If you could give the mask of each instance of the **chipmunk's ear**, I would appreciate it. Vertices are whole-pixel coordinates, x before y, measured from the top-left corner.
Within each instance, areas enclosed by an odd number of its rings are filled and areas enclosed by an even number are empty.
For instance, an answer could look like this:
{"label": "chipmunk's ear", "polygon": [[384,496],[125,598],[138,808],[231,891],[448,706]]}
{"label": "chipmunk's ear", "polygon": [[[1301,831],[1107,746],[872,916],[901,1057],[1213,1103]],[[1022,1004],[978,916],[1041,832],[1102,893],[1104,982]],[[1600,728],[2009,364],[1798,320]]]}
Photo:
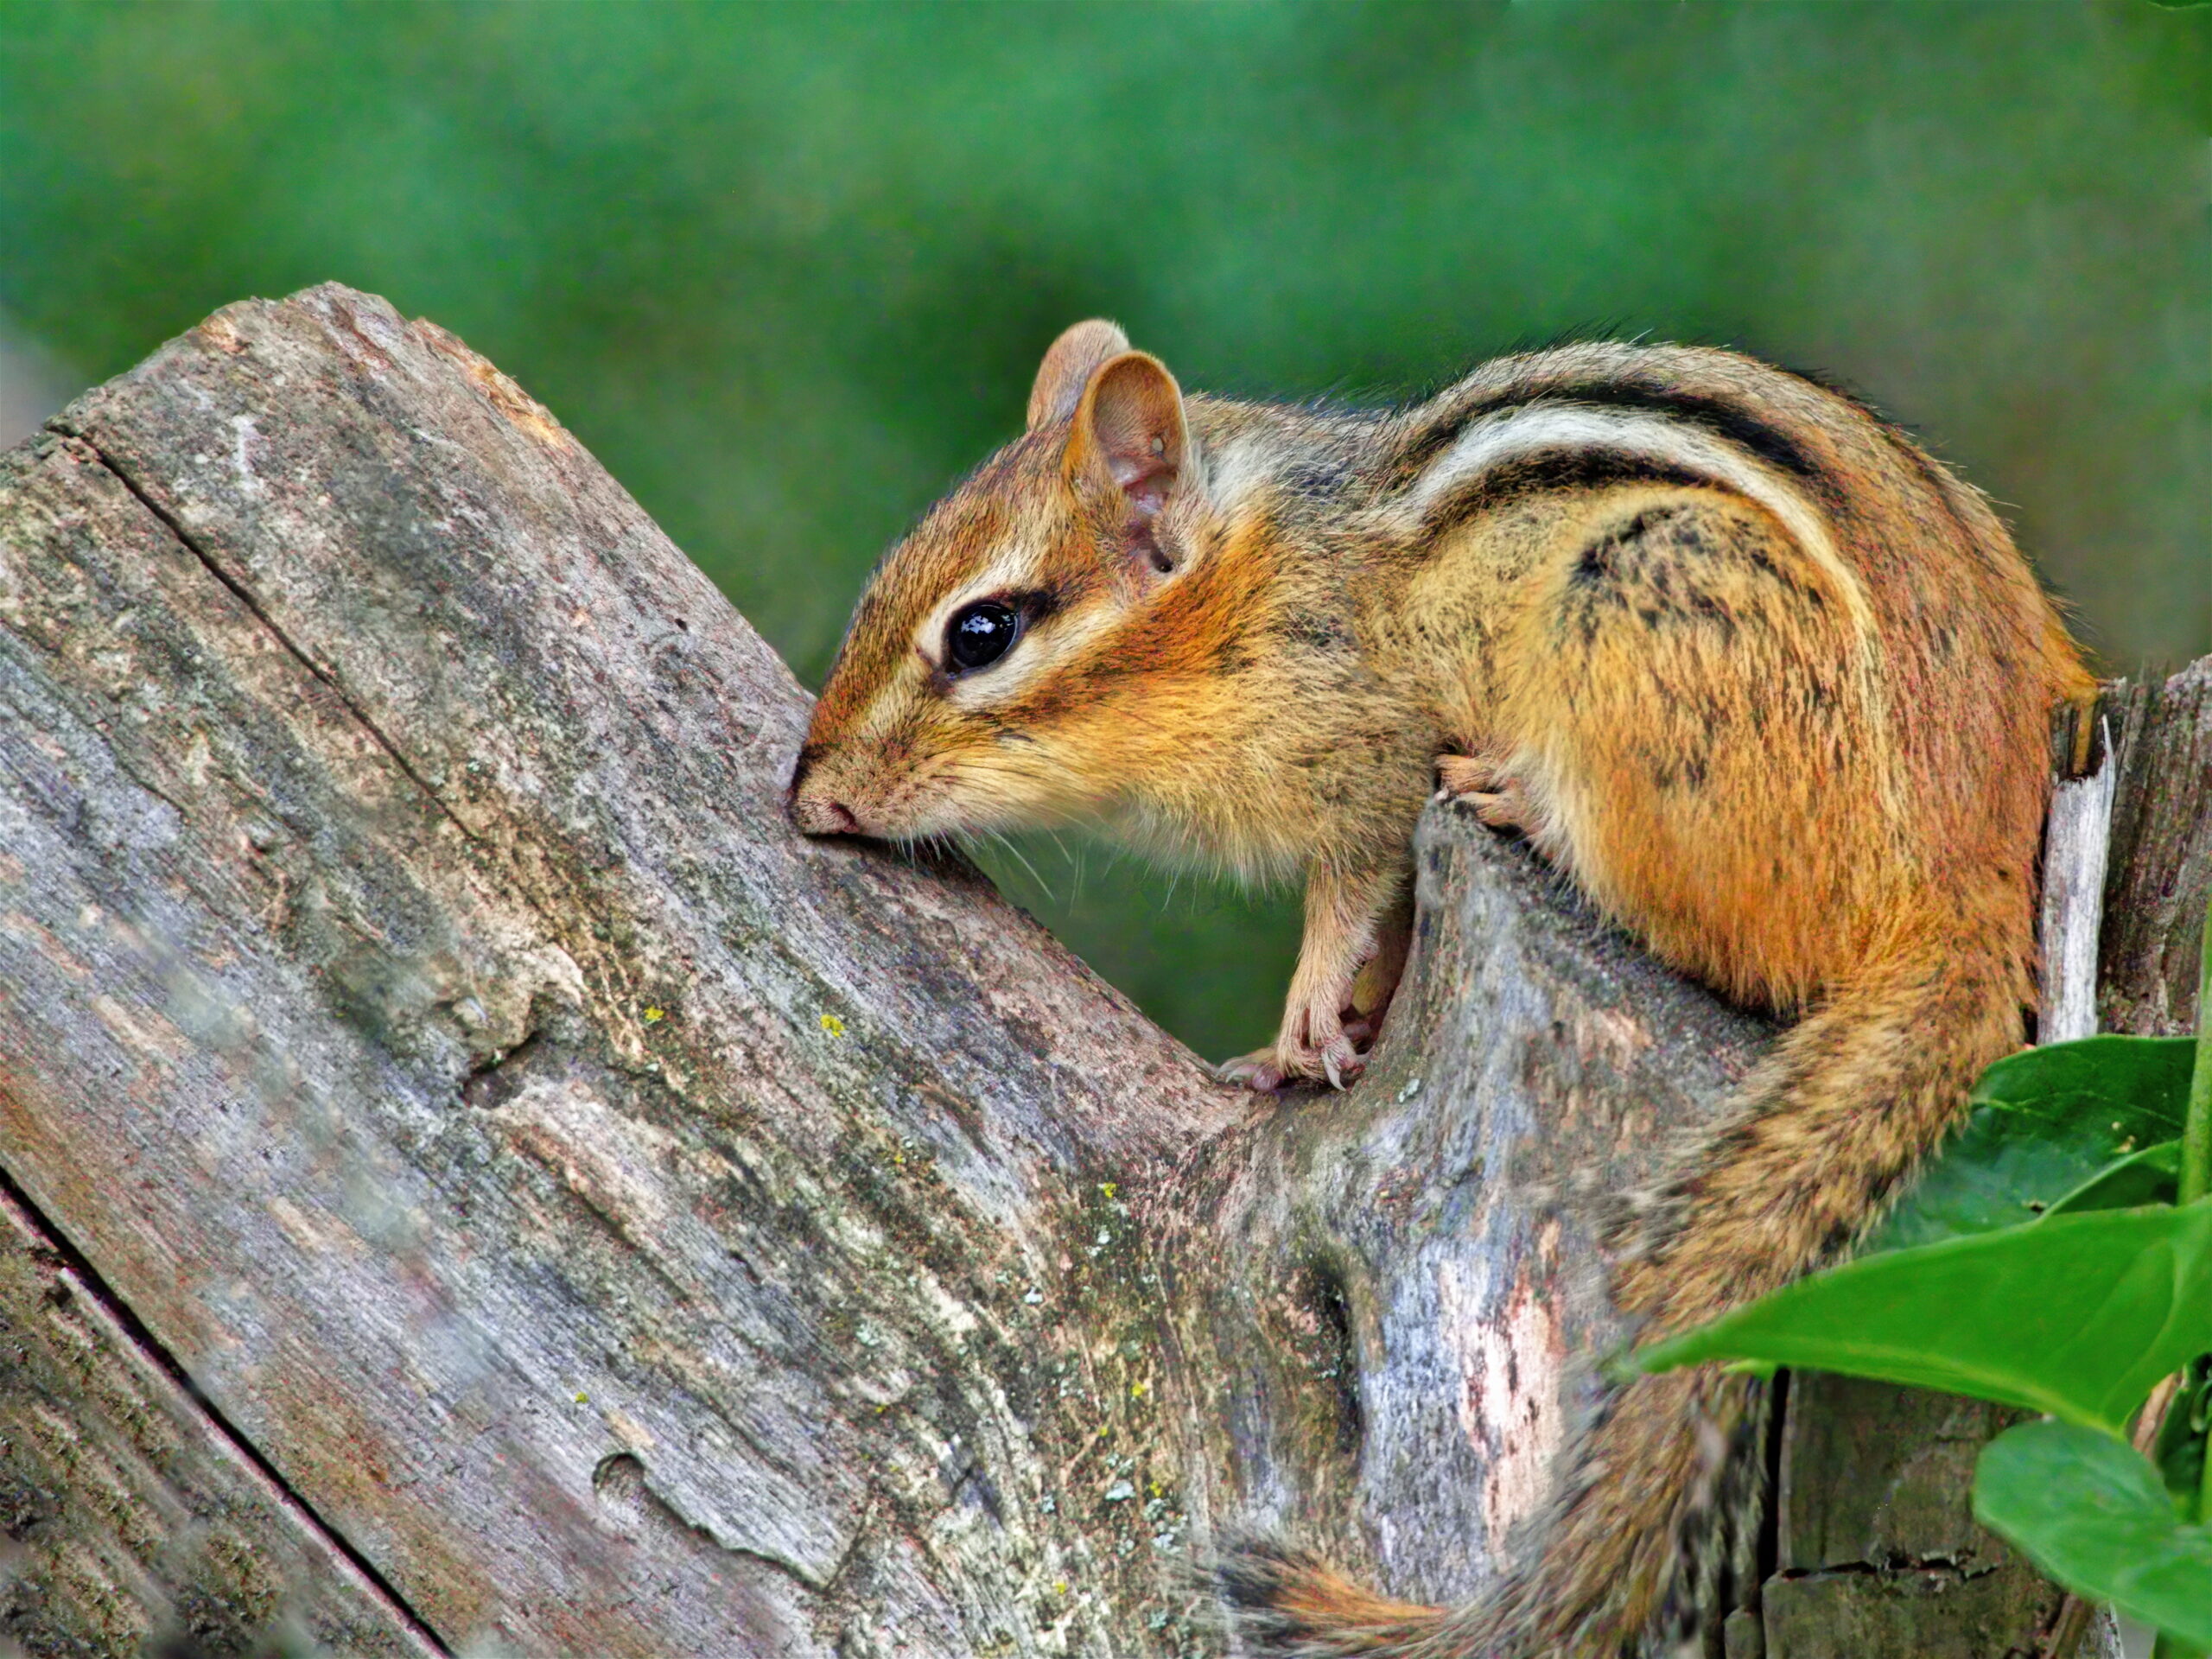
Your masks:
{"label": "chipmunk's ear", "polygon": [[1094,370],[1077,408],[1065,462],[1069,480],[1120,489],[1143,518],[1156,516],[1173,487],[1190,472],[1189,443],[1182,397],[1174,378],[1158,359],[1144,353],[1123,352]]}
{"label": "chipmunk's ear", "polygon": [[1055,340],[1040,365],[1027,404],[1027,426],[1030,431],[1073,415],[1092,372],[1107,360],[1129,351],[1129,341],[1119,326],[1100,318],[1072,324]]}

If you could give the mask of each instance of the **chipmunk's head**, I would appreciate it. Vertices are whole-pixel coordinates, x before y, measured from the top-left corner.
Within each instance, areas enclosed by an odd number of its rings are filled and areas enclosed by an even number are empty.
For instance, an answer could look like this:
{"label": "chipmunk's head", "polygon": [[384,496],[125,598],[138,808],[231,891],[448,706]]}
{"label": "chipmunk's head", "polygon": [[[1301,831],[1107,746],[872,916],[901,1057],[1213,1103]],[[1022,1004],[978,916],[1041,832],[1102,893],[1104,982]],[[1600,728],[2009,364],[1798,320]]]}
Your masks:
{"label": "chipmunk's head", "polygon": [[1179,389],[1157,359],[1133,350],[1117,326],[1095,320],[1068,328],[1046,353],[1029,398],[1027,432],[988,460],[885,557],[862,597],[815,714],[791,785],[791,814],[802,830],[900,839],[1059,822],[1110,810],[1140,767],[1197,647],[1165,602],[1189,577],[1210,517]]}

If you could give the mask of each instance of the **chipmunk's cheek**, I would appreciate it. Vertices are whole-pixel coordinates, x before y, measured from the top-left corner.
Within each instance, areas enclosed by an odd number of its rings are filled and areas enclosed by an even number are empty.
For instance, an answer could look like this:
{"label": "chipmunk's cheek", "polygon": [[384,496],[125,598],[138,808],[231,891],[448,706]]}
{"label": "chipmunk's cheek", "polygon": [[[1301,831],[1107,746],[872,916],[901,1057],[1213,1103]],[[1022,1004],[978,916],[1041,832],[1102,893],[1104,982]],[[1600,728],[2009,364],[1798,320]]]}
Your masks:
{"label": "chipmunk's cheek", "polygon": [[938,835],[955,835],[989,826],[980,820],[969,804],[941,787],[916,791],[904,798],[893,810],[880,816],[881,828],[872,832],[893,838],[918,838]]}
{"label": "chipmunk's cheek", "polygon": [[1018,828],[1026,817],[1018,803],[1008,800],[1003,782],[988,771],[973,771],[955,762],[940,762],[910,779],[894,791],[879,817],[883,828],[874,832],[905,839]]}

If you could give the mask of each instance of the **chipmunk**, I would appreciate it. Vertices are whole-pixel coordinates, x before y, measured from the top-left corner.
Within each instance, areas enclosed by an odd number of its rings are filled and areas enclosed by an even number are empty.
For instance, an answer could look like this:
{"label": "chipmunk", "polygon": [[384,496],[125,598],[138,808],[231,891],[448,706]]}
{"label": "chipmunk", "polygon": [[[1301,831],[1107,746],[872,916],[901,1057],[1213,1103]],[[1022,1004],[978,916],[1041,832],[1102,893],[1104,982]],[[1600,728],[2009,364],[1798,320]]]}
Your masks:
{"label": "chipmunk", "polygon": [[[1294,408],[1194,396],[1108,321],[1069,328],[1042,360],[1023,434],[992,456],[885,557],[861,600],[800,753],[789,798],[801,830],[899,839],[1090,820],[1171,855],[1201,855],[1253,877],[1304,874],[1306,931],[1276,1043],[1223,1069],[1254,1088],[1356,1076],[1404,953],[1414,820],[1438,785],[1496,826],[1515,830],[1660,957],[1744,1005],[1801,1018],[1619,1241],[1613,1295],[1653,1335],[1691,1327],[1837,1257],[1955,1120],[1978,1071],[2020,1044],[2032,989],[2032,908],[2052,710],[2094,686],[2055,609],[1984,499],[1861,404],[1813,382],[1722,349],[1592,342],[1505,358],[1402,410]],[[1381,1600],[1296,1550],[1241,1548],[1217,1569],[1249,1651],[1304,1659],[1610,1658],[1632,1648],[1678,1591],[1678,1554],[1713,1478],[1711,1446],[1743,1409],[1742,1381],[1690,1371],[1630,1382],[1585,1436],[1541,1547],[1478,1604],[1452,1611]]]}

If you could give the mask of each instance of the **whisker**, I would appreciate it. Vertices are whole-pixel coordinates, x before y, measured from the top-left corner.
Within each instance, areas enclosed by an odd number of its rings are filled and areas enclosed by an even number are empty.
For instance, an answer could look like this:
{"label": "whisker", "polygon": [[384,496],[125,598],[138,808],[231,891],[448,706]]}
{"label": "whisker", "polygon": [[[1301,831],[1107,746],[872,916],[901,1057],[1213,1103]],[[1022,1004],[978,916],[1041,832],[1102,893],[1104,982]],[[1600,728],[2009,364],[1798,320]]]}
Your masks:
{"label": "whisker", "polygon": [[986,831],[989,837],[1023,868],[1048,900],[1057,904],[1058,899],[1050,885],[1046,882],[1035,868],[1017,845],[1007,835],[995,831]]}

